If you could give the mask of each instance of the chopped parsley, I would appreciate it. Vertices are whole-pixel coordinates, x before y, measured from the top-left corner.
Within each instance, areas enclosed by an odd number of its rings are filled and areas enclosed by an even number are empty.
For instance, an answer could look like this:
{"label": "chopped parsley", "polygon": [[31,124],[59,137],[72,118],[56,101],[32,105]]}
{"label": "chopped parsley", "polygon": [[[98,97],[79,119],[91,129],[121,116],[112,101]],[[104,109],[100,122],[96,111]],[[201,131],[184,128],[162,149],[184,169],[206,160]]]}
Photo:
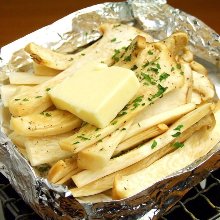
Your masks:
{"label": "chopped parsley", "polygon": [[153,85],[156,85],[156,82],[152,79],[154,78],[151,78],[148,74],[142,73],[141,74],[142,76],[144,80],[145,80],[149,83]]}
{"label": "chopped parsley", "polygon": [[112,41],[110,42],[115,42],[116,40],[116,38],[114,38],[110,40]]}
{"label": "chopped parsley", "polygon": [[148,60],[142,67],[144,68],[148,66],[150,63]]}
{"label": "chopped parsley", "polygon": [[177,64],[176,67],[177,69],[181,69],[181,65],[179,64]]}
{"label": "chopped parsley", "polygon": [[157,75],[159,73],[159,69],[154,67],[151,67],[146,70],[148,71],[152,71],[156,73]]}
{"label": "chopped parsley", "polygon": [[74,141],[73,145],[80,143],[79,141],[75,142]]}
{"label": "chopped parsley", "polygon": [[171,71],[174,71],[174,67],[173,68],[172,66]]}
{"label": "chopped parsley", "polygon": [[29,99],[25,98],[21,101],[29,101]]}
{"label": "chopped parsley", "polygon": [[47,112],[46,111],[44,115],[47,117],[50,117],[51,115],[51,114]]}
{"label": "chopped parsley", "polygon": [[159,78],[159,81],[162,81],[168,78],[170,75],[165,72],[161,74]]}
{"label": "chopped parsley", "polygon": [[138,68],[137,65],[133,65],[131,68],[132,71],[136,70]]}
{"label": "chopped parsley", "polygon": [[101,130],[100,129],[100,128],[96,128],[95,131]]}
{"label": "chopped parsley", "polygon": [[151,149],[153,149],[157,146],[157,142],[154,140],[151,146]]}
{"label": "chopped parsley", "polygon": [[131,61],[131,55],[127,56],[124,58],[124,61],[128,62]]}
{"label": "chopped parsley", "polygon": [[158,64],[157,62],[156,67],[159,69],[161,69],[159,62]]}
{"label": "chopped parsley", "polygon": [[162,97],[163,93],[167,90],[167,87],[164,87],[159,84],[157,85],[158,89],[157,93],[151,96],[152,97],[147,99],[150,101],[151,101],[155,98],[158,97]]}
{"label": "chopped parsley", "polygon": [[128,104],[121,110],[124,111],[128,110]]}
{"label": "chopped parsley", "polygon": [[113,56],[112,55],[112,59],[116,62],[120,61],[119,60],[119,58],[120,50],[116,49],[113,51],[115,52]]}
{"label": "chopped parsley", "polygon": [[79,138],[84,141],[89,140],[90,140],[90,139],[83,136],[84,135],[80,135],[76,137]]}
{"label": "chopped parsley", "polygon": [[50,88],[46,88],[46,91],[50,91],[52,89]]}
{"label": "chopped parsley", "polygon": [[148,52],[149,55],[153,55],[153,53],[150,49]]}
{"label": "chopped parsley", "polygon": [[43,96],[37,96],[34,98],[41,98]]}
{"label": "chopped parsley", "polygon": [[142,101],[144,96],[140,96],[138,97],[132,102],[133,104],[133,108],[130,110],[133,110],[137,108],[140,104]]}
{"label": "chopped parsley", "polygon": [[113,125],[114,125],[118,122],[116,121],[114,121],[110,124]]}
{"label": "chopped parsley", "polygon": [[122,131],[126,130],[126,128],[122,128]]}
{"label": "chopped parsley", "polygon": [[81,53],[81,56],[85,56],[85,53]]}
{"label": "chopped parsley", "polygon": [[177,148],[182,148],[184,145],[184,143],[176,142],[172,145]]}
{"label": "chopped parsley", "polygon": [[19,101],[21,99],[14,99],[15,101]]}
{"label": "chopped parsley", "polygon": [[172,135],[172,137],[176,137],[180,136],[181,132],[176,132],[176,133]]}
{"label": "chopped parsley", "polygon": [[159,63],[155,64],[155,62],[159,60],[161,58],[159,57],[157,58],[153,61],[149,62],[148,60],[142,67],[144,68],[150,65],[157,65],[155,66],[159,69],[161,69],[160,64]]}
{"label": "chopped parsley", "polygon": [[122,47],[121,49],[125,50],[126,52],[128,49],[128,47]]}
{"label": "chopped parsley", "polygon": [[96,138],[100,137],[101,135],[102,134],[98,134],[97,136],[96,134]]}
{"label": "chopped parsley", "polygon": [[117,27],[121,26],[121,24],[117,24],[113,26],[113,28],[117,28]]}
{"label": "chopped parsley", "polygon": [[46,117],[50,117],[52,115],[50,113],[46,112],[42,112],[39,114],[46,116]]}
{"label": "chopped parsley", "polygon": [[179,131],[183,128],[183,125],[179,125],[175,128],[174,129],[174,130]]}
{"label": "chopped parsley", "polygon": [[122,111],[118,113],[117,117],[120,117],[127,114],[127,112],[126,111]]}

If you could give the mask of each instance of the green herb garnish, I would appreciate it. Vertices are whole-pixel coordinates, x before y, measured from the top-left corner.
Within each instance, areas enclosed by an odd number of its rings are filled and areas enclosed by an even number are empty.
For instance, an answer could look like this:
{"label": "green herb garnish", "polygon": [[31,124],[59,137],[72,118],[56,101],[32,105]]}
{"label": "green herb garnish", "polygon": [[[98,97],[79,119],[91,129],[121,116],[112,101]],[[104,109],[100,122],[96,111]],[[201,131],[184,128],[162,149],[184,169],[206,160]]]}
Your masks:
{"label": "green herb garnish", "polygon": [[115,42],[116,40],[116,38],[114,38],[110,40],[112,41],[110,42]]}
{"label": "green herb garnish", "polygon": [[176,67],[177,69],[181,69],[181,65],[179,64],[177,64]]}
{"label": "green herb garnish", "polygon": [[118,113],[117,117],[120,117],[127,114],[127,112],[123,111],[122,111]]}
{"label": "green herb garnish", "polygon": [[157,62],[156,67],[159,69],[161,69],[159,62],[158,64]]}
{"label": "green herb garnish", "polygon": [[172,137],[176,137],[180,136],[181,132],[178,132],[174,134],[173,133]]}
{"label": "green herb garnish", "polygon": [[112,55],[112,59],[116,62],[120,61],[119,60],[119,58],[120,50],[116,49],[113,51],[115,52],[113,56]]}
{"label": "green herb garnish", "polygon": [[163,93],[167,90],[167,87],[164,87],[159,84],[157,85],[158,89],[157,93],[151,96],[152,97],[147,99],[150,101],[151,101],[155,98],[158,97],[162,97]]}
{"label": "green herb garnish", "polygon": [[116,121],[114,121],[110,124],[113,125],[114,125],[118,122]]}
{"label": "green herb garnish", "polygon": [[153,78],[148,75],[149,74],[141,73],[142,76],[144,80],[145,80],[151,84],[154,85],[156,85],[156,83],[153,79]]}
{"label": "green herb garnish", "polygon": [[131,61],[131,55],[127,56],[124,58],[124,61],[128,62]]}
{"label": "green herb garnish", "polygon": [[113,26],[113,28],[117,28],[117,27],[121,26],[121,24],[117,24]]}
{"label": "green herb garnish", "polygon": [[135,66],[131,67],[132,72],[133,71],[137,69],[138,68],[137,65],[133,65]]}
{"label": "green herb garnish", "polygon": [[83,136],[84,135],[80,135],[76,137],[79,138],[84,141],[89,140],[90,140],[90,139]]}
{"label": "green herb garnish", "polygon": [[154,140],[151,146],[151,149],[153,149],[157,146],[157,142]]}
{"label": "green herb garnish", "polygon": [[142,67],[144,68],[148,66],[150,63],[148,60]]}
{"label": "green herb garnish", "polygon": [[164,73],[161,74],[159,78],[160,81],[162,81],[169,77],[170,75],[164,72]]}
{"label": "green herb garnish", "polygon": [[179,131],[183,128],[183,125],[179,125],[175,128],[173,129]]}
{"label": "green herb garnish", "polygon": [[148,71],[152,71],[156,73],[157,75],[159,73],[159,69],[154,67],[151,67],[146,70]]}
{"label": "green herb garnish", "polygon": [[172,145],[177,148],[182,148],[184,145],[184,143],[176,142]]}
{"label": "green herb garnish", "polygon": [[148,52],[149,55],[153,55],[153,53],[150,49]]}
{"label": "green herb garnish", "polygon": [[142,101],[144,96],[140,96],[138,97],[132,102],[133,104],[133,108],[130,110],[133,110],[139,106]]}

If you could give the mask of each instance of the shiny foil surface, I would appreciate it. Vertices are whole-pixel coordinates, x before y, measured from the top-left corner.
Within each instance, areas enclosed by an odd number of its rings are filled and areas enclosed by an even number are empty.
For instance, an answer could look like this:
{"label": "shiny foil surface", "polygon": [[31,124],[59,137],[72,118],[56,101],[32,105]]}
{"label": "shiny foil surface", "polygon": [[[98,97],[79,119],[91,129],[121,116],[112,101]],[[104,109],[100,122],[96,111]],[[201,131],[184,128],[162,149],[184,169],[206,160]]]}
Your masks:
{"label": "shiny foil surface", "polygon": [[[176,31],[184,31],[188,33],[190,40],[190,48],[198,56],[199,62],[203,63],[209,71],[209,75],[212,81],[215,85],[217,95],[220,97],[220,73],[219,68],[220,46],[220,36],[198,19],[168,5],[165,0],[128,0],[127,2],[111,3],[106,3],[93,6],[73,13],[61,19],[54,23],[24,37],[2,48],[0,56],[0,75],[1,79],[7,78],[7,75],[12,71],[23,71],[29,69],[31,60],[25,53],[22,48],[29,42],[33,42],[60,52],[71,53],[102,37],[98,30],[99,25],[104,22],[120,22],[132,25],[146,31],[156,39],[162,39],[170,35]],[[38,176],[25,158],[21,156],[17,149],[6,135],[8,127],[7,116],[7,112],[2,111],[1,129],[0,138],[0,170],[10,181],[13,186],[26,202],[30,204],[35,211],[44,219],[156,219],[172,206],[193,186],[197,184],[206,177],[209,172],[220,167],[220,145],[215,146],[210,153],[187,167],[158,182],[151,187],[143,191],[132,197],[118,201],[113,201],[104,196],[99,201],[89,202],[84,201],[73,198],[67,188],[51,184],[45,179]]]}

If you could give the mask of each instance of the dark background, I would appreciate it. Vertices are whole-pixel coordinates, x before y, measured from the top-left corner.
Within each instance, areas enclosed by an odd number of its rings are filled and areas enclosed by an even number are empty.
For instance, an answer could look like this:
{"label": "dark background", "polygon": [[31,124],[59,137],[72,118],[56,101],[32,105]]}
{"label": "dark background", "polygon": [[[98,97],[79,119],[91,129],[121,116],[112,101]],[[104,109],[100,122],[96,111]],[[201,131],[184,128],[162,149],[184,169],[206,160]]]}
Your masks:
{"label": "dark background", "polygon": [[[5,45],[23,36],[55,21],[77,10],[81,9],[85,7],[104,2],[109,0],[42,0],[0,0],[0,47]],[[220,0],[168,0],[168,3],[173,6],[191,14],[201,19],[202,20],[219,33],[220,33]],[[117,2],[116,0],[113,2]]]}

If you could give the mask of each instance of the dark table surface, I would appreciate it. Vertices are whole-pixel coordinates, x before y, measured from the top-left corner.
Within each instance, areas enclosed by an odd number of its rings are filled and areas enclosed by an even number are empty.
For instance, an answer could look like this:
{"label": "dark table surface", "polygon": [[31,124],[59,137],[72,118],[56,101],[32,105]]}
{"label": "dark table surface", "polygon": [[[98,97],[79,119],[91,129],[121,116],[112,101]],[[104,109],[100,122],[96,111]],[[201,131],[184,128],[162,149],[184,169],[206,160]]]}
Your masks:
{"label": "dark table surface", "polygon": [[[53,22],[75,11],[83,8],[89,6],[107,1],[105,0],[85,0],[81,1],[73,0],[39,0],[35,1],[31,0],[0,0],[0,46],[3,46],[29,33]],[[168,3],[173,6],[189,13],[199,18],[219,33],[220,33],[220,27],[219,23],[220,19],[219,13],[220,9],[220,0],[168,0]],[[113,2],[117,2],[116,0]]]}

